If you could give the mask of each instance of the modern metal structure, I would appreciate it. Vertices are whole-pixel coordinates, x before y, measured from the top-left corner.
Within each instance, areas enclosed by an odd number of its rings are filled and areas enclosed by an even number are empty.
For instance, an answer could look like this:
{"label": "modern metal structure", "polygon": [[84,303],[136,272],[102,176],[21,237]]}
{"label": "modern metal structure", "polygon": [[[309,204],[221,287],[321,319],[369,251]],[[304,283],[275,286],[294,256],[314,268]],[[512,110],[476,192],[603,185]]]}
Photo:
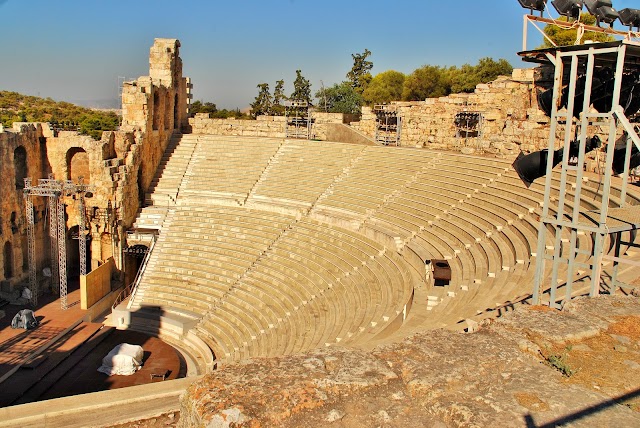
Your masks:
{"label": "modern metal structure", "polygon": [[399,146],[400,142],[402,125],[402,119],[398,112],[397,106],[392,104],[383,104],[379,105],[375,105],[373,111],[376,116],[376,122],[375,141],[380,144],[385,145],[390,145]]}
{"label": "modern metal structure", "polygon": [[470,138],[473,138],[478,150],[482,150],[483,124],[483,113],[479,111],[465,109],[465,110],[459,112],[455,115],[454,122],[456,129],[456,136],[457,146],[462,146],[462,141],[464,141],[464,146],[466,147]]}
{"label": "modern metal structure", "polygon": [[285,138],[310,139],[312,135],[312,128],[313,120],[310,116],[310,106],[305,100],[288,100],[284,102],[285,110]]}
{"label": "modern metal structure", "polygon": [[37,196],[49,197],[49,218],[51,250],[52,278],[54,290],[59,291],[62,310],[67,308],[67,277],[65,204],[64,197],[78,197],[78,211],[80,266],[80,275],[86,274],[86,247],[85,224],[85,209],[84,198],[89,197],[94,187],[84,184],[81,179],[79,183],[75,184],[68,180],[40,179],[37,186],[32,185],[32,178],[25,178],[24,196],[25,200],[27,223],[28,252],[29,272],[29,286],[32,297],[31,303],[36,306],[38,296],[37,273],[35,247],[35,226],[33,204],[32,197]]}
{"label": "modern metal structure", "polygon": [[[607,291],[614,292],[617,285],[618,263],[638,264],[625,258],[619,253],[623,237],[629,234],[632,242],[640,223],[640,208],[630,205],[626,192],[633,146],[640,148],[640,138],[634,125],[627,117],[634,109],[640,95],[640,86],[634,78],[640,71],[640,43],[625,40],[614,42],[560,47],[520,52],[525,61],[551,65],[555,69],[549,140],[547,149],[544,200],[537,246],[535,280],[533,295],[534,305],[542,301],[545,290],[549,290],[548,301],[551,306],[558,307],[559,302],[572,299],[574,280],[590,278],[590,296],[596,296],[605,286],[602,264],[613,261],[612,277]],[[602,183],[599,187],[601,206],[600,211],[587,211],[580,209],[586,157],[585,149],[593,131],[600,135],[604,159],[602,170]],[[560,173],[554,176],[554,151],[563,147]],[[580,248],[578,236],[585,234],[592,237],[593,247],[588,249]],[[606,255],[604,246],[607,237],[611,237],[615,250],[615,256]],[[621,186],[612,199],[612,179],[615,174],[620,174]],[[546,262],[552,263],[551,276],[545,276]],[[579,150],[575,157],[576,142]],[[564,286],[564,296],[559,294]],[[569,182],[570,175],[575,184]]]}

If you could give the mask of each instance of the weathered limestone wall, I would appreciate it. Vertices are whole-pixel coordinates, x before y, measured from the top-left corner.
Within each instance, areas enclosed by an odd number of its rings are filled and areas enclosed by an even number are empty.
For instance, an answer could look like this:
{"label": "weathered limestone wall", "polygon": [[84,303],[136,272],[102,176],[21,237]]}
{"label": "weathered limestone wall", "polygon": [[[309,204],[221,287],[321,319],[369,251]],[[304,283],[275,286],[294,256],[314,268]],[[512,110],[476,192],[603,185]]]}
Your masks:
{"label": "weathered limestone wall", "polygon": [[[23,194],[24,182],[23,178],[28,177],[34,180],[47,176],[50,171],[50,167],[46,154],[46,135],[50,134],[49,128],[41,124],[14,123],[12,129],[0,129],[0,246],[2,250],[0,254],[0,279],[3,291],[8,291],[28,277],[28,263],[25,204]],[[47,207],[45,198],[34,198],[34,210],[37,266],[40,271],[48,264],[48,254],[49,242],[44,227],[46,223],[46,211]]]}
{"label": "weathered limestone wall", "polygon": [[[189,119],[189,124],[193,134],[207,134],[227,136],[243,136],[277,138],[284,138],[286,119],[284,116],[259,116],[254,120],[239,120],[234,118],[224,119],[210,118],[208,114],[203,114],[199,113]],[[315,121],[312,127],[312,138],[317,139],[326,140],[327,136],[327,124],[342,123],[344,114],[337,113],[311,112],[311,117]]]}
{"label": "weathered limestone wall", "polygon": [[187,125],[188,104],[190,88],[189,80],[182,76],[182,61],[179,55],[180,42],[176,39],[155,39],[150,51],[150,75],[124,84],[122,98],[123,119],[121,131],[135,132],[139,134],[142,152],[136,159],[140,160],[140,174],[139,178],[141,191],[146,191],[152,181],[163,154],[173,133],[180,133],[183,126]]}
{"label": "weathered limestone wall", "polygon": [[[101,140],[97,141],[74,132],[53,132],[47,124],[29,124],[15,123],[12,130],[0,128],[0,234],[1,241],[0,264],[5,268],[0,271],[3,288],[11,289],[17,284],[25,281],[28,275],[25,207],[21,185],[16,188],[16,182],[23,183],[23,177],[31,177],[34,185],[51,174],[58,180],[70,180],[76,184],[82,175],[85,183],[95,187],[92,197],[85,199],[86,211],[85,225],[89,233],[88,249],[91,255],[91,268],[95,268],[112,256],[119,271],[123,268],[122,252],[126,231],[133,223],[140,208],[144,192],[148,189],[172,134],[180,131],[187,123],[188,107],[191,85],[182,75],[182,62],[179,56],[180,42],[175,39],[156,39],[150,50],[150,75],[125,84],[123,90],[123,122],[119,131],[103,133]],[[37,270],[50,265],[50,243],[45,228],[48,202],[46,197],[33,197],[35,214]],[[63,199],[66,206],[67,252],[68,269],[77,269],[78,243],[72,232],[79,224],[77,196],[68,196]]]}
{"label": "weathered limestone wall", "polygon": [[[394,102],[402,119],[401,146],[424,147],[435,149],[458,150],[466,146],[469,153],[480,147],[486,152],[506,155],[518,153],[520,149],[527,151],[532,151],[547,146],[549,118],[538,108],[532,69],[516,69],[511,76],[502,76],[490,83],[478,85],[472,94],[455,94],[445,97],[413,102]],[[463,111],[478,111],[483,113],[483,136],[479,138],[460,139],[456,137],[455,115]],[[350,124],[355,128],[368,135],[375,137],[375,116],[370,108],[364,107],[361,121]]]}

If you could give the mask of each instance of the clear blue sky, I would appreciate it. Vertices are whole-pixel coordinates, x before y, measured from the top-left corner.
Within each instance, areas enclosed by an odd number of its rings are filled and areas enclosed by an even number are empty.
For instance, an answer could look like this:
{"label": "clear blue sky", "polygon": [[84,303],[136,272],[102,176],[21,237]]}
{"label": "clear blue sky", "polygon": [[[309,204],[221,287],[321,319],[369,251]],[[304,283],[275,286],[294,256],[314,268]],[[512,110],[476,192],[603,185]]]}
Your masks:
{"label": "clear blue sky", "polygon": [[[148,53],[155,37],[179,38],[185,75],[191,77],[194,84],[194,99],[215,102],[219,108],[246,107],[254,100],[257,83],[268,82],[272,89],[276,80],[285,79],[288,94],[297,68],[311,81],[313,93],[320,88],[322,80],[326,86],[342,81],[352,64],[351,54],[369,49],[372,53],[373,75],[391,69],[407,73],[425,64],[444,65],[474,64],[482,57],[505,58],[515,67],[526,67],[515,53],[521,49],[523,11],[517,0],[462,0],[452,1],[420,0],[245,0],[241,1],[91,0],[0,0],[0,38],[2,45],[0,60],[0,89],[70,101],[117,98],[118,75],[133,78],[148,74]],[[638,0],[613,0],[615,8],[638,7]],[[535,38],[531,45],[539,44],[541,39]]]}

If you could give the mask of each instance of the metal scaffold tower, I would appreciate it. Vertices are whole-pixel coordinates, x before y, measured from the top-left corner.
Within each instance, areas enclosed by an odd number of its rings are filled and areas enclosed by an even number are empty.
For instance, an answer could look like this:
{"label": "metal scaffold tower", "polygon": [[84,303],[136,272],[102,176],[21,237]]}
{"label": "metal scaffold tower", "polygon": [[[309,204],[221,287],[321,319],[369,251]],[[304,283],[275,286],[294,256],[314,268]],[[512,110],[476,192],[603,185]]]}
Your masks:
{"label": "metal scaffold tower", "polygon": [[[534,305],[540,302],[548,290],[548,305],[559,308],[559,302],[570,300],[575,292],[573,285],[576,280],[589,280],[589,295],[594,296],[603,291],[613,293],[618,285],[618,263],[640,264],[622,256],[620,249],[622,244],[634,246],[635,232],[640,226],[640,208],[631,205],[627,193],[630,169],[638,160],[640,144],[637,128],[627,118],[636,113],[640,107],[640,43],[625,40],[614,42],[568,46],[521,52],[524,60],[553,66],[555,71],[553,91],[548,93],[551,119],[546,159],[544,201],[538,236],[533,296]],[[584,206],[586,153],[600,146],[594,143],[594,134],[599,140],[605,160],[602,164],[602,183],[598,186],[599,210],[591,210]],[[581,248],[579,238],[583,234],[591,237],[592,246]],[[613,261],[609,285],[602,268]],[[615,174],[622,180],[619,189],[611,186]],[[615,256],[607,255],[607,237],[611,248],[615,250]],[[544,270],[547,262],[552,264],[550,275]],[[554,175],[553,167],[560,164],[560,171]],[[630,236],[628,242],[623,242],[623,236]]]}
{"label": "metal scaffold tower", "polygon": [[59,293],[62,309],[67,309],[67,288],[65,206],[63,198],[75,196],[78,202],[79,247],[80,257],[80,275],[86,275],[86,255],[85,206],[84,199],[91,196],[94,187],[83,183],[82,177],[76,185],[70,181],[55,180],[51,178],[38,180],[38,186],[33,186],[31,178],[25,178],[24,196],[25,200],[27,223],[29,276],[29,288],[31,292],[31,303],[36,306],[38,297],[37,274],[35,247],[35,227],[33,201],[33,196],[43,196],[49,198],[49,233],[51,249],[52,280],[54,290]]}
{"label": "metal scaffold tower", "polygon": [[311,139],[312,133],[312,126],[314,121],[310,116],[310,106],[305,100],[289,100],[284,102],[285,110],[285,138],[306,139]]}
{"label": "metal scaffold tower", "polygon": [[462,142],[464,142],[464,147],[467,147],[468,140],[473,137],[475,144],[477,150],[482,150],[483,124],[483,116],[482,112],[473,110],[464,110],[459,112],[455,115],[454,122],[456,129],[456,136],[457,146],[462,146]]}
{"label": "metal scaffold tower", "polygon": [[393,105],[384,104],[382,105],[375,105],[373,110],[376,117],[376,122],[375,141],[383,145],[390,145],[399,146],[400,144],[401,132],[401,116],[398,115],[397,106]]}

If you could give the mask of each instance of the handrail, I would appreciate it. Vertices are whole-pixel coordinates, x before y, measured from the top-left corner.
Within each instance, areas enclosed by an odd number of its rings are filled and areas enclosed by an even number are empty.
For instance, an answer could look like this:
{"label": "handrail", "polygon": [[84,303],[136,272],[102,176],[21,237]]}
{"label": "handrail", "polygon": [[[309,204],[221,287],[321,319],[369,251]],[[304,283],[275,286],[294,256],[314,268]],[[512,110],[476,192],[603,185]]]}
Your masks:
{"label": "handrail", "polygon": [[[152,241],[150,245],[149,250],[145,256],[142,263],[137,272],[133,283],[131,287],[131,291],[130,296],[134,296],[136,292],[142,276],[142,274],[146,268],[157,240],[157,235],[153,233],[152,237]],[[132,302],[132,298],[127,305],[127,309],[130,309]]]}
{"label": "handrail", "polygon": [[[130,284],[125,285],[124,289],[122,290],[116,298],[112,306],[112,311],[122,302],[129,296],[134,294],[135,290],[136,290],[141,278],[141,272],[143,272],[146,265],[157,240],[157,235],[153,233],[151,243],[149,249],[144,258],[142,264],[138,270],[135,277],[134,281]],[[129,308],[131,302],[126,306]]]}

